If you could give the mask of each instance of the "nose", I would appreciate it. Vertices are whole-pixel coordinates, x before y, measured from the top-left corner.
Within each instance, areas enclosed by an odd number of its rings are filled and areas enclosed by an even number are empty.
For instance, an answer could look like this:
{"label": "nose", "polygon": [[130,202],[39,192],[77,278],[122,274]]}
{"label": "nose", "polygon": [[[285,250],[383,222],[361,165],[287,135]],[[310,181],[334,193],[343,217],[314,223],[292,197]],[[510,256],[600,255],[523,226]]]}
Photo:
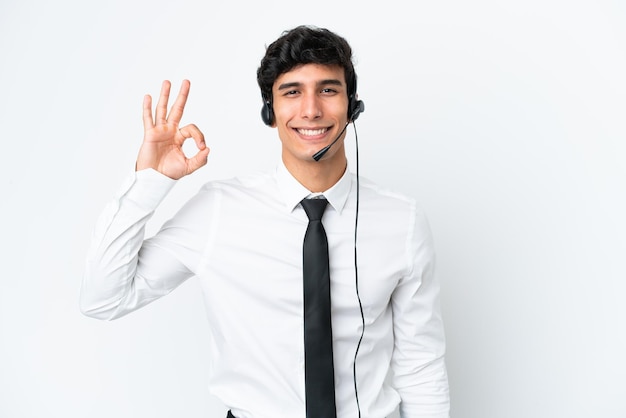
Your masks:
{"label": "nose", "polygon": [[311,94],[305,95],[302,99],[301,116],[302,118],[311,120],[320,118],[322,115],[322,108],[320,100],[317,96],[318,95]]}

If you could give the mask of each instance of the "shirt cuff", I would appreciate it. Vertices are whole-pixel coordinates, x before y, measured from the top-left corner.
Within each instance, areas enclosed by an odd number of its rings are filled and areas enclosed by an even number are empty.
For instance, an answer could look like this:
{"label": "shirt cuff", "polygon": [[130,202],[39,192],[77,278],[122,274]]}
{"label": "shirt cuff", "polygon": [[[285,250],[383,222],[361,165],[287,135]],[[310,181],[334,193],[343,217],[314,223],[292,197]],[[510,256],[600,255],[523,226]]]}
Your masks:
{"label": "shirt cuff", "polygon": [[120,197],[133,202],[140,207],[150,211],[155,209],[163,200],[174,186],[177,181],[168,177],[153,169],[150,168],[134,172],[127,180],[121,192]]}

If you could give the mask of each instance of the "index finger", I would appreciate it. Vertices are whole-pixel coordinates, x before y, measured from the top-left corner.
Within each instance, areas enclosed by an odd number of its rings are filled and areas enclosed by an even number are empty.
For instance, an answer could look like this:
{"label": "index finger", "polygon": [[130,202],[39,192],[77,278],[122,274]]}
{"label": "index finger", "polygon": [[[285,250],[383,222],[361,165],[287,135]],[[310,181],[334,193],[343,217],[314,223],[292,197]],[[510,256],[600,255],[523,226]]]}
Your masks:
{"label": "index finger", "polygon": [[190,88],[190,80],[183,80],[179,93],[171,109],[167,118],[167,122],[176,124],[180,124],[179,123],[182,117],[189,92]]}

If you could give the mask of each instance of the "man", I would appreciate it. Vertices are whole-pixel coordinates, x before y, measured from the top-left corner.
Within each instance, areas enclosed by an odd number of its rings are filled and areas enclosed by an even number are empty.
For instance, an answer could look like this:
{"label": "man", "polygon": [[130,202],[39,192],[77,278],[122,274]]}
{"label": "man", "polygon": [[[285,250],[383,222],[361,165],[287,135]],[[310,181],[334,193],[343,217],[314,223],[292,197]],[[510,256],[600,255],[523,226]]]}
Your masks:
{"label": "man", "polygon": [[[262,117],[266,124],[277,129],[282,146],[281,160],[275,171],[208,183],[153,237],[144,241],[144,224],[177,180],[205,165],[209,151],[202,133],[195,125],[179,126],[191,84],[185,80],[168,114],[170,83],[164,81],[154,116],[150,95],[144,98],[143,118],[145,133],[133,178],[98,220],[82,286],[81,307],[84,314],[101,319],[119,318],[167,294],[192,275],[201,281],[211,334],[211,392],[230,408],[229,417],[259,418],[331,416],[381,418],[389,415],[399,404],[402,417],[448,417],[449,401],[444,356],[444,336],[438,298],[439,287],[435,276],[432,238],[425,216],[412,199],[382,189],[349,173],[344,145],[345,127],[358,117],[364,106],[356,97],[356,79],[349,45],[343,38],[325,29],[302,26],[286,32],[268,47],[257,74],[263,100]],[[322,223],[329,261],[309,263],[307,246],[309,199],[324,201]],[[307,291],[311,270],[321,270],[329,281],[330,307],[326,315],[328,326],[317,326],[321,334],[311,337],[309,313],[327,303],[321,295],[311,307]],[[309,379],[326,366],[313,366],[311,342],[319,344],[328,334],[332,335],[330,361],[330,383],[311,383]],[[180,149],[185,138],[193,138],[199,151],[188,159]],[[328,398],[314,401],[321,391]],[[329,262],[329,269],[316,267]]]}

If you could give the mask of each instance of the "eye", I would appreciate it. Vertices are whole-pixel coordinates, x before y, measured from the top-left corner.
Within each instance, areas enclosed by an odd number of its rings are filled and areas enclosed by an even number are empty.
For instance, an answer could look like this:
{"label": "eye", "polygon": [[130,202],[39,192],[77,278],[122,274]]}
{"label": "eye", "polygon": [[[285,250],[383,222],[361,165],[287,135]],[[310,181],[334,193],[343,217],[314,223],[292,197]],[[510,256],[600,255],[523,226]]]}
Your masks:
{"label": "eye", "polygon": [[284,96],[293,96],[299,93],[299,91],[297,90],[289,90],[284,92]]}
{"label": "eye", "polygon": [[338,91],[332,88],[323,88],[320,92],[327,95],[336,94],[337,92]]}

